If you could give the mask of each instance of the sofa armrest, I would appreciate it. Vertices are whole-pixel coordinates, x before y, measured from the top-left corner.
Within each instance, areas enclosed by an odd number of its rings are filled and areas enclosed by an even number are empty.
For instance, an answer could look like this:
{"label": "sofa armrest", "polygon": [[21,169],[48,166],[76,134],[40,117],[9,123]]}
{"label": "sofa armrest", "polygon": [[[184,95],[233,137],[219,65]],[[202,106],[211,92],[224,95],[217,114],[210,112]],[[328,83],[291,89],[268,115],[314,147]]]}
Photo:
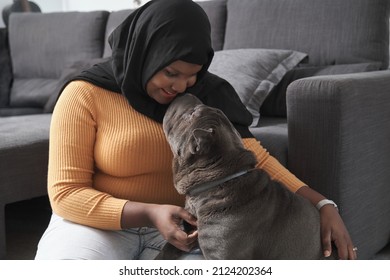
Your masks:
{"label": "sofa armrest", "polygon": [[390,150],[390,70],[364,73],[313,77],[297,80],[290,85],[287,92],[287,105],[289,138],[288,157],[288,168],[311,187],[338,203],[340,207],[341,214],[355,244],[359,249],[359,258],[370,258],[389,242],[390,234]]}

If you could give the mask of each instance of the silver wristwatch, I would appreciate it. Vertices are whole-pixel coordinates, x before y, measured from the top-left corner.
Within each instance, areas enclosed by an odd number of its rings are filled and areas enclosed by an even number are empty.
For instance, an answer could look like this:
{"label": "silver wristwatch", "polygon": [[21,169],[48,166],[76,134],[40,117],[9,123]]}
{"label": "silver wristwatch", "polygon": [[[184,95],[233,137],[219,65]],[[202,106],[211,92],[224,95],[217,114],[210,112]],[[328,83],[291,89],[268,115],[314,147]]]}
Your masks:
{"label": "silver wristwatch", "polygon": [[338,211],[338,207],[337,204],[333,201],[328,199],[324,199],[320,201],[319,201],[316,206],[316,207],[319,211],[323,206],[330,204],[332,204]]}

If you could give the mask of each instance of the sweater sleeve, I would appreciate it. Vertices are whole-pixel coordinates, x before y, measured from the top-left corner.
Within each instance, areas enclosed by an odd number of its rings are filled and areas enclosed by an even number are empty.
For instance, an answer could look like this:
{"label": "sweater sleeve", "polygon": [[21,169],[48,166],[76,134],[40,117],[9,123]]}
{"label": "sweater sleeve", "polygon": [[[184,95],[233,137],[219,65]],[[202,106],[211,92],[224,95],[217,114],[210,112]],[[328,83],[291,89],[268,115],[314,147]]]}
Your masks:
{"label": "sweater sleeve", "polygon": [[243,143],[245,147],[255,153],[258,163],[256,167],[262,169],[274,180],[282,184],[287,187],[290,191],[295,192],[301,187],[306,185],[281,164],[275,158],[270,155],[266,149],[262,147],[260,143],[254,138],[244,138]]}
{"label": "sweater sleeve", "polygon": [[93,101],[89,93],[90,89],[88,84],[83,82],[72,82],[65,88],[58,101],[54,110],[51,123],[49,151],[48,186],[48,194],[54,212],[66,219],[74,222],[98,228],[116,230],[120,229],[121,212],[127,200],[117,199],[106,193],[100,192],[93,188],[94,164],[94,148],[97,129]]}

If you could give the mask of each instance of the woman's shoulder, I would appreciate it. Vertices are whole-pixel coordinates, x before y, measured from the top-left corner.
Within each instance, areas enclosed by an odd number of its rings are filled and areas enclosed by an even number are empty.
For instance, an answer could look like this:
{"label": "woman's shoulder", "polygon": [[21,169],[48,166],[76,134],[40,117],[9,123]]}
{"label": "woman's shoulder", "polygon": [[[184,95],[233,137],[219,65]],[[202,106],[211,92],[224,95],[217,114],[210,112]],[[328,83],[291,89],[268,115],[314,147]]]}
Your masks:
{"label": "woman's shoulder", "polygon": [[63,88],[62,93],[62,94],[65,93],[69,94],[69,92],[76,92],[86,94],[90,94],[98,89],[100,89],[99,87],[89,82],[82,80],[72,80]]}
{"label": "woman's shoulder", "polygon": [[64,106],[83,107],[88,110],[92,112],[98,113],[102,111],[110,111],[110,107],[118,109],[118,110],[123,107],[126,108],[128,107],[128,103],[123,95],[106,89],[84,80],[75,80],[68,83],[63,90],[57,103],[56,106]]}
{"label": "woman's shoulder", "polygon": [[62,107],[73,107],[86,106],[90,107],[93,105],[95,97],[94,97],[100,89],[94,85],[88,82],[79,80],[74,80],[65,85],[60,94],[55,106],[55,108]]}
{"label": "woman's shoulder", "polygon": [[61,112],[65,113],[71,111],[78,111],[81,107],[88,108],[89,112],[93,110],[93,85],[89,83],[82,81],[76,81],[72,81],[65,85],[60,94],[55,105],[53,113],[55,114]]}
{"label": "woman's shoulder", "polygon": [[64,87],[60,96],[66,96],[70,97],[74,99],[100,99],[104,97],[108,98],[112,97],[112,98],[120,96],[120,94],[113,92],[98,86],[90,82],[82,80],[72,80]]}

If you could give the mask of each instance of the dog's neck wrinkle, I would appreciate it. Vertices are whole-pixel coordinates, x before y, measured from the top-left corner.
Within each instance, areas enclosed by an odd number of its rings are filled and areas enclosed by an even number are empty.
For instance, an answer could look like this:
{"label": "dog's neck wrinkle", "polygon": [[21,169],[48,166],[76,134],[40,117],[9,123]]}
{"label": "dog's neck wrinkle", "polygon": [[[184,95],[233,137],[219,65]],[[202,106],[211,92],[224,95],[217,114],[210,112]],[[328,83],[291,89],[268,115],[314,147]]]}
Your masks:
{"label": "dog's neck wrinkle", "polygon": [[194,195],[198,195],[201,193],[206,192],[223,184],[229,181],[237,178],[246,174],[252,170],[242,170],[244,171],[237,172],[228,176],[212,181],[203,183],[198,185],[194,185],[190,188],[187,191],[187,195],[194,196]]}
{"label": "dog's neck wrinkle", "polygon": [[[242,167],[238,165],[236,167],[234,161],[227,162],[226,158],[220,157],[214,157],[211,161],[210,159],[206,160],[199,160],[196,165],[192,165],[191,167],[184,170],[182,178],[190,178],[190,181],[185,182],[187,186],[192,185],[199,184],[204,182],[213,181],[229,175],[242,169]],[[212,170],[212,172],[209,171]]]}
{"label": "dog's neck wrinkle", "polygon": [[182,191],[184,195],[190,187],[222,179],[238,172],[255,168],[257,162],[255,157],[252,152],[244,149],[240,150],[234,153],[226,153],[226,155],[216,157],[212,160],[205,161],[204,164],[191,165],[183,170],[178,171],[179,175],[180,181],[175,182],[177,189]]}
{"label": "dog's neck wrinkle", "polygon": [[[218,213],[221,213],[225,211],[231,211],[235,208],[239,208],[243,205],[245,205],[250,201],[254,199],[254,197],[262,195],[262,188],[258,188],[255,182],[259,179],[259,170],[249,172],[241,177],[235,179],[241,181],[241,183],[231,180],[223,183],[222,188],[218,187],[212,190],[200,194],[196,196],[187,196],[186,203],[186,208],[196,217],[201,216],[206,219]],[[227,190],[232,187],[236,188],[237,186],[246,190],[239,197],[235,195],[226,195],[235,193],[232,191]]]}

